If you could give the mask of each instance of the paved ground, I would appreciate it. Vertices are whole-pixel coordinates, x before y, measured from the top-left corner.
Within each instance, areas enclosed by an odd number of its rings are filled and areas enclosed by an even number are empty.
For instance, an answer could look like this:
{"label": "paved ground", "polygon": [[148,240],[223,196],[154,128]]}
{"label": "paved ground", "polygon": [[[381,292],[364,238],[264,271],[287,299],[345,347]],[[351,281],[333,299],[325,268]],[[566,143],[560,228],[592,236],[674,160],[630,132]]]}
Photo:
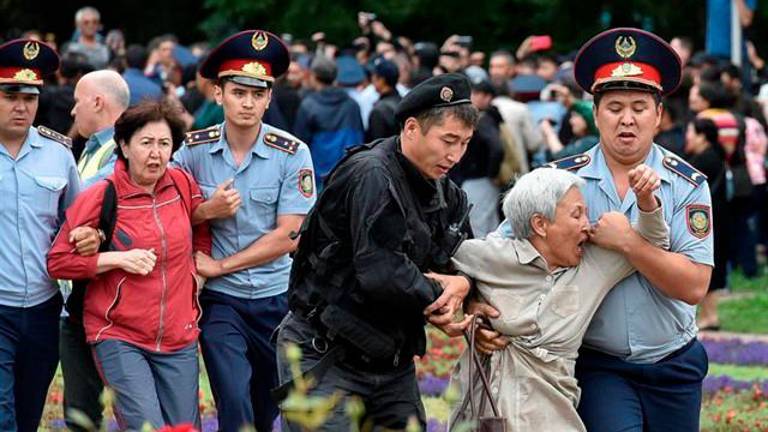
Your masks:
{"label": "paved ground", "polygon": [[720,340],[739,339],[746,342],[753,342],[755,341],[768,343],[768,335],[764,334],[757,334],[739,333],[719,331],[702,331],[698,333],[700,339]]}

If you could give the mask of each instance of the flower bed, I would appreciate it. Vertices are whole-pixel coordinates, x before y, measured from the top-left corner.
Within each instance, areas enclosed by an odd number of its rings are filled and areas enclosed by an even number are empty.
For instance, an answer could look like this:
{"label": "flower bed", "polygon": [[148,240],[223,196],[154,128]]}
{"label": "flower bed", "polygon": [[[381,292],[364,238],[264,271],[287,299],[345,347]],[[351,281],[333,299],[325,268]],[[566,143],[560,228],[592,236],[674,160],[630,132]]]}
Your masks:
{"label": "flower bed", "polygon": [[[704,398],[702,409],[702,430],[709,431],[768,431],[768,370],[755,379],[737,378],[727,374],[714,373],[706,377],[703,384]],[[450,371],[466,345],[460,338],[449,339],[436,330],[430,329],[427,355],[417,361],[417,375],[428,417],[427,432],[444,432],[451,407],[442,396],[448,386]],[[704,339],[702,342],[716,371],[724,369],[717,364],[738,365],[729,369],[759,371],[768,365],[768,343],[739,340],[720,340]],[[43,425],[49,430],[65,430],[61,412],[61,380],[58,375],[51,389]],[[215,410],[204,374],[201,380],[201,396],[202,430],[206,432],[217,430]],[[116,424],[112,420],[109,430],[116,430]],[[751,371],[748,376],[756,375]]]}

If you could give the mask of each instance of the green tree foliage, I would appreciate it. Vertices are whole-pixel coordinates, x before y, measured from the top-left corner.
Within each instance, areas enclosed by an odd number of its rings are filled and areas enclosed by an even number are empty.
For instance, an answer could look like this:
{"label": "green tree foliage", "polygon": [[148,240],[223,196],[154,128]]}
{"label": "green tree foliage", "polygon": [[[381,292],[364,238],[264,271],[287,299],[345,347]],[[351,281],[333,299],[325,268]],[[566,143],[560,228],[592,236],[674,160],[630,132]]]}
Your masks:
{"label": "green tree foliage", "polygon": [[219,40],[222,36],[244,28],[267,28],[305,38],[317,31],[325,31],[328,40],[343,45],[359,34],[355,17],[358,11],[372,11],[397,35],[405,35],[417,40],[441,41],[451,34],[465,34],[474,36],[477,48],[488,50],[499,48],[513,49],[527,36],[533,34],[549,34],[554,37],[557,52],[565,52],[575,49],[588,38],[608,26],[626,25],[640,27],[655,31],[666,37],[680,34],[693,35],[699,47],[703,45],[705,10],[702,0],[672,0],[666,3],[653,0],[627,0],[620,2],[604,0],[484,0],[478,1],[454,0],[341,0],[330,2],[320,2],[312,0],[205,0],[204,5],[210,13],[201,27],[211,40]]}

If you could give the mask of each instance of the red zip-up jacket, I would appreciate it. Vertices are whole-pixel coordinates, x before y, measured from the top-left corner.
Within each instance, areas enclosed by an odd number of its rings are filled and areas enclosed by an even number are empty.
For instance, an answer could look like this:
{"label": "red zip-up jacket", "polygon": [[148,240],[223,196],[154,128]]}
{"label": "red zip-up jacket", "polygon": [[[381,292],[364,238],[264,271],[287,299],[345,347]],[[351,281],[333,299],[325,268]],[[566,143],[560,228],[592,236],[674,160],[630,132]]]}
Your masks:
{"label": "red zip-up jacket", "polygon": [[[83,318],[87,342],[94,343],[108,339],[121,340],[154,352],[171,352],[182,348],[197,339],[199,332],[197,324],[201,311],[197,298],[199,288],[194,275],[196,270],[193,258],[193,251],[211,252],[211,238],[207,223],[194,227],[194,241],[191,215],[203,199],[200,189],[190,175],[180,170],[182,174],[174,177],[189,180],[175,183],[169,171],[178,169],[169,167],[157,183],[153,195],[131,181],[124,161],[117,160],[113,174],[109,178],[114,183],[117,199],[117,214],[111,250],[125,251],[137,248],[154,249],[157,260],[152,272],[144,276],[117,269],[96,275],[98,254],[88,257],[79,256],[68,241],[70,230],[79,226],[97,227],[107,182],[102,180],[81,193],[66,213],[66,219],[49,252],[47,264],[50,277],[64,279],[90,279],[85,296]],[[186,188],[191,198],[191,208],[187,209],[181,194],[181,188]]]}

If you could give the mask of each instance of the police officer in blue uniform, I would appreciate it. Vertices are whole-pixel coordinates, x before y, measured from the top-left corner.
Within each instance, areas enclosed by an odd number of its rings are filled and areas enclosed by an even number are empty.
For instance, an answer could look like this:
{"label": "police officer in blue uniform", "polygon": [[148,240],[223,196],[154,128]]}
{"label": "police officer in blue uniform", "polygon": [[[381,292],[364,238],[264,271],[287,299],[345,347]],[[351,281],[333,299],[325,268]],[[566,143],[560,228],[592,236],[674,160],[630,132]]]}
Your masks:
{"label": "police officer in blue uniform", "polygon": [[200,299],[204,311],[200,324],[202,350],[216,403],[220,430],[235,432],[245,425],[254,425],[258,431],[270,431],[278,410],[268,391],[277,384],[275,347],[269,338],[288,310],[286,294],[292,259],[287,255],[296,248],[295,234],[316,200],[313,167],[308,147],[292,135],[263,122],[262,118],[271,101],[273,81],[286,71],[289,63],[289,53],[283,42],[271,32],[250,29],[231,36],[214,49],[201,66],[200,75],[216,82],[215,101],[223,106],[225,122],[210,128],[188,133],[184,144],[174,157],[174,162],[191,173],[199,184],[207,199],[195,215],[211,220],[213,243],[212,257],[197,255],[198,273],[209,278]]}
{"label": "police officer in blue uniform", "polygon": [[[673,154],[652,142],[663,108],[660,98],[676,89],[681,79],[681,61],[668,44],[653,34],[632,28],[616,28],[599,34],[582,46],[574,66],[576,80],[584,90],[594,95],[596,123],[600,132],[600,144],[586,153],[553,162],[553,166],[571,170],[585,179],[586,185],[582,191],[588,206],[590,219],[594,224],[603,212],[621,211],[635,222],[638,212],[634,194],[628,186],[627,172],[642,162],[660,174],[662,185],[657,193],[670,229],[670,251],[656,251],[647,255],[632,250],[628,257],[638,272],[619,283],[607,296],[594,317],[584,339],[576,365],[576,376],[582,389],[579,413],[589,431],[698,431],[703,379],[708,367],[705,349],[696,339],[695,306],[706,294],[713,265],[713,250],[711,200],[706,177]],[[504,345],[499,339],[483,341],[486,347]],[[480,338],[487,339],[493,334],[485,333]]]}
{"label": "police officer in blue uniform", "polygon": [[0,315],[0,431],[36,431],[43,411],[48,387],[54,375],[58,359],[59,317],[62,301],[57,284],[49,278],[46,268],[46,256],[67,208],[79,191],[79,180],[69,138],[42,126],[33,128],[43,76],[54,72],[59,66],[58,54],[46,44],[31,40],[14,40],[0,46],[0,197]]}

